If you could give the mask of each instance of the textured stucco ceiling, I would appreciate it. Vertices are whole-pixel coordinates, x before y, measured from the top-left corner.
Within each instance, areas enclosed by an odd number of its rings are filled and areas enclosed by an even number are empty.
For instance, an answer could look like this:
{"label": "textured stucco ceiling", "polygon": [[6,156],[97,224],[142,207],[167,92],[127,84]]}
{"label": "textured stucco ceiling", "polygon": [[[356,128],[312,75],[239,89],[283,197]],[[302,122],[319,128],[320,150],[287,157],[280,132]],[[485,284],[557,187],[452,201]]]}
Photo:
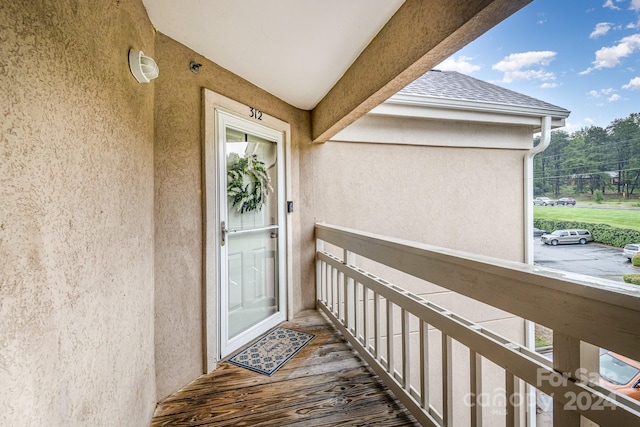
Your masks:
{"label": "textured stucco ceiling", "polygon": [[204,0],[143,0],[151,21],[157,30],[192,49],[201,55],[295,106],[304,109],[312,109],[343,74],[377,33],[404,2],[403,0]]}

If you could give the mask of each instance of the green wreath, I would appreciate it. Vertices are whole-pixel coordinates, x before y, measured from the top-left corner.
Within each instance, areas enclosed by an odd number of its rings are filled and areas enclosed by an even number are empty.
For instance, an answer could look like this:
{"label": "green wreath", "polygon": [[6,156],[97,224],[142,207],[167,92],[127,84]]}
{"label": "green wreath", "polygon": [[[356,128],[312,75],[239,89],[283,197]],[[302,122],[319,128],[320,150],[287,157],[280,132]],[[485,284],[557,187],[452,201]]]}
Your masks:
{"label": "green wreath", "polygon": [[266,200],[269,193],[273,191],[269,177],[264,163],[258,159],[256,155],[248,155],[241,157],[235,153],[229,154],[229,161],[227,179],[227,195],[233,207],[240,213],[255,211],[260,211]]}

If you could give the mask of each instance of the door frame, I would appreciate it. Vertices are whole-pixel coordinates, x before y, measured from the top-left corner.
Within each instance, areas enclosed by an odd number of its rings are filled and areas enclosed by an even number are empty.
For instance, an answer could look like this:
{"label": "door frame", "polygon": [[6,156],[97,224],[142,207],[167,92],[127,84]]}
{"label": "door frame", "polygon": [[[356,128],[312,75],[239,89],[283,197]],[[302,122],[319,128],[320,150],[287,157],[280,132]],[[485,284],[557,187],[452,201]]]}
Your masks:
{"label": "door frame", "polygon": [[[220,301],[218,307],[219,311],[220,351],[222,357],[226,357],[282,322],[286,317],[286,264],[285,249],[286,241],[284,168],[282,164],[284,157],[284,132],[216,107],[215,112],[215,124],[217,128],[218,170],[218,210],[219,218],[226,224],[224,228],[232,228],[231,218],[227,216],[229,212],[229,203],[227,197],[227,150],[228,146],[226,129],[230,128],[269,141],[276,142],[276,179],[274,184],[275,196],[270,203],[275,203],[277,232],[276,247],[275,291],[277,311],[263,320],[253,324],[247,329],[233,337],[229,337],[230,322],[228,305],[230,297],[229,286],[230,269],[229,264],[231,255],[229,252],[231,241],[239,237],[231,233],[227,234],[224,245],[220,241],[220,247],[219,267],[220,271],[218,284]],[[264,229],[264,225],[257,228]]]}
{"label": "door frame", "polygon": [[[220,290],[219,285],[220,267],[220,208],[219,204],[221,180],[218,168],[219,150],[216,144],[216,110],[240,117],[283,133],[284,158],[278,160],[284,169],[284,202],[291,200],[291,151],[291,129],[290,125],[255,108],[238,102],[207,89],[203,88],[203,119],[204,123],[203,148],[203,248],[203,322],[203,357],[204,373],[214,371],[220,359],[220,324],[219,302]],[[292,214],[285,210],[282,234],[284,240],[284,261],[285,269],[284,276],[285,306],[283,310],[285,320],[292,319],[292,277],[293,267],[291,262],[292,244]]]}

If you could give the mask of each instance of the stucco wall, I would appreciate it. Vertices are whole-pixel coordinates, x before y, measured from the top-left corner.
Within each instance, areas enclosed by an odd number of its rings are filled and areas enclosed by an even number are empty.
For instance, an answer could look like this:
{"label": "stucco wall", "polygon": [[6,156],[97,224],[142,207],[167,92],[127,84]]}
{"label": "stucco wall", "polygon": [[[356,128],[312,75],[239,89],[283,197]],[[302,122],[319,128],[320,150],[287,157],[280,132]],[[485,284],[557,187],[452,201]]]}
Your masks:
{"label": "stucco wall", "polygon": [[[523,164],[524,150],[515,150],[384,144],[330,142],[308,148],[305,160],[316,197],[313,208],[316,218],[330,223],[445,247],[518,261],[523,260]],[[530,145],[531,133],[523,135],[521,128],[492,125],[473,125],[450,122],[450,139],[465,138],[479,145],[493,134],[525,141],[522,146]],[[428,127],[425,131],[425,142],[436,145],[438,141],[430,140]],[[443,126],[434,124],[440,131]]]}
{"label": "stucco wall", "polygon": [[[156,139],[155,156],[156,234],[155,257],[156,279],[156,328],[155,332],[158,397],[161,399],[174,392],[203,373],[203,309],[203,214],[202,151],[203,143],[202,87],[206,88],[291,124],[291,177],[293,200],[299,206],[298,146],[310,144],[310,112],[296,109],[199,55],[159,32],[156,37],[155,57],[161,70],[160,76],[156,81]],[[293,241],[294,313],[304,308],[300,280],[300,261],[299,214],[297,209],[293,214]],[[198,74],[192,73],[188,66],[192,60],[203,64]],[[218,230],[218,224],[210,224]]]}
{"label": "stucco wall", "polygon": [[140,1],[0,1],[0,242],[0,426],[34,426],[101,425],[140,426],[148,423],[156,405],[153,331],[153,86],[136,83],[127,66],[128,49],[133,46],[153,55],[154,32]]}
{"label": "stucco wall", "polygon": [[[488,149],[408,145],[330,142],[325,144],[306,147],[303,158],[305,175],[302,179],[312,188],[313,197],[309,199],[312,216],[305,222],[305,226],[315,220],[453,249],[522,262],[524,256],[523,183],[523,150]],[[427,296],[435,302],[479,322],[504,320],[512,317],[508,314],[437,287],[372,264],[359,262],[366,268],[418,294]],[[509,134],[524,147],[530,143],[531,134],[524,138],[521,129],[491,125],[475,125],[474,141],[481,145],[483,136],[493,133]],[[468,138],[470,125],[464,125],[465,132],[457,132],[458,124],[450,121],[451,137]],[[522,329],[520,325],[512,338],[521,339]]]}

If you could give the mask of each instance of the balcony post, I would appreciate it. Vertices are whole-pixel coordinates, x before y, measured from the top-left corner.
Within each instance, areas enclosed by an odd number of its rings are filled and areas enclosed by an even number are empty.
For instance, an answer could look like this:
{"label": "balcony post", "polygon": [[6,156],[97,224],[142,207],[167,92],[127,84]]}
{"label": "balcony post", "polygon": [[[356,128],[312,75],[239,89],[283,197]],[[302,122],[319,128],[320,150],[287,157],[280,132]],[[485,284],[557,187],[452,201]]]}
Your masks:
{"label": "balcony post", "polygon": [[[580,340],[576,338],[558,332],[553,330],[553,368],[567,377],[567,381],[575,380],[577,373],[580,368]],[[553,405],[553,427],[580,427],[580,415],[575,411],[565,410],[562,403],[554,400]]]}

